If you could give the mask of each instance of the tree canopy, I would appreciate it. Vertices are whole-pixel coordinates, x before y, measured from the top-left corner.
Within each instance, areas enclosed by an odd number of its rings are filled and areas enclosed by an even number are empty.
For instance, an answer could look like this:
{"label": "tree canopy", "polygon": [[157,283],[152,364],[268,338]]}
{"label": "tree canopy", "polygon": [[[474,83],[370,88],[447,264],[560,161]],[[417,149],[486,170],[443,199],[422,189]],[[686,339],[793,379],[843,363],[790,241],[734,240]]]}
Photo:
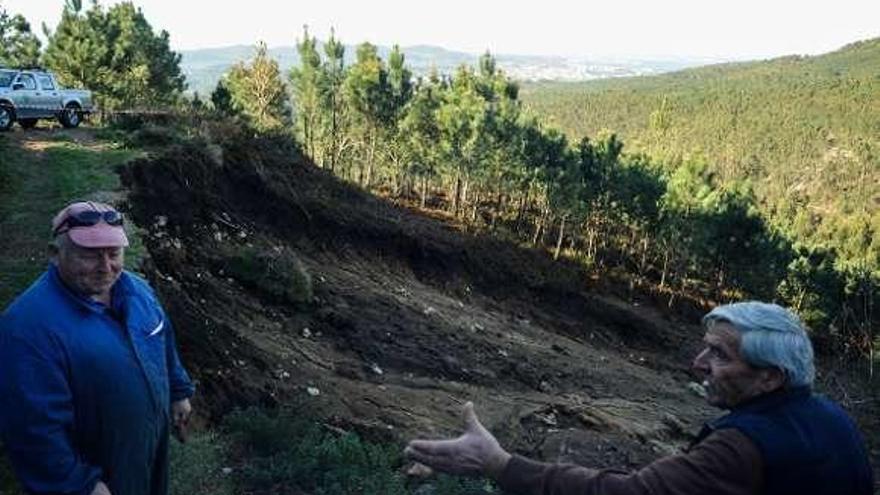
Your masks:
{"label": "tree canopy", "polygon": [[178,101],[185,87],[185,79],[180,70],[180,55],[170,50],[169,35],[166,31],[155,33],[139,8],[129,1],[116,4],[106,10],[95,1],[88,11],[83,11],[81,0],[68,0],[64,6],[61,20],[54,32],[50,33],[47,46],[42,58],[46,66],[54,71],[63,84],[88,88],[95,92],[99,104],[106,109],[141,107],[172,104]]}
{"label": "tree canopy", "polygon": [[30,25],[21,14],[11,15],[0,4],[0,65],[12,67],[35,67],[39,63],[41,43],[31,29]]}

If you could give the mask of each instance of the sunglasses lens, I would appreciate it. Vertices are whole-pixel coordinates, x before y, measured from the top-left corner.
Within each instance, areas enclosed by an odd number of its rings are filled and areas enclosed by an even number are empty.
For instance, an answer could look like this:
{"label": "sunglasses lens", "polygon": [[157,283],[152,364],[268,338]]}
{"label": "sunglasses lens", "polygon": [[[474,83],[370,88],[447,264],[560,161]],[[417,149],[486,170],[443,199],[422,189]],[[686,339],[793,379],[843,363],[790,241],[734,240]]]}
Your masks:
{"label": "sunglasses lens", "polygon": [[65,226],[68,228],[93,226],[97,224],[102,220],[106,223],[113,226],[121,226],[123,223],[123,215],[117,211],[113,210],[100,212],[102,211],[87,210],[75,214],[67,218],[61,226],[56,230],[56,234],[61,232],[61,228]]}
{"label": "sunglasses lens", "polygon": [[102,217],[102,212],[90,210],[88,211],[84,211],[72,216],[80,225],[93,225],[97,223]]}
{"label": "sunglasses lens", "polygon": [[106,223],[114,226],[118,226],[123,224],[123,215],[117,211],[113,210],[114,211],[109,211],[103,212],[103,218]]}

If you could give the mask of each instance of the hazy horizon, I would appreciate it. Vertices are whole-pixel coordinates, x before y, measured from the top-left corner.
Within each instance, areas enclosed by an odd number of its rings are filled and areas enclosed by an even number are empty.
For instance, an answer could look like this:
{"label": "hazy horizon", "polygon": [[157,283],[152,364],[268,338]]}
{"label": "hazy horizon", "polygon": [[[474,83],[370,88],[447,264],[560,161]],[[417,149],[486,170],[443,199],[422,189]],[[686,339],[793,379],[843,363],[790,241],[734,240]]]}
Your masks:
{"label": "hazy horizon", "polygon": [[[181,51],[253,44],[264,40],[270,47],[294,45],[305,24],[318,39],[328,39],[332,26],[341,41],[351,44],[367,41],[381,45],[432,45],[459,52],[572,57],[577,58],[698,58],[721,60],[760,59],[786,55],[813,55],[832,51],[851,42],[880,36],[880,2],[840,0],[832,4],[817,1],[806,5],[792,0],[763,1],[745,0],[727,6],[692,0],[659,3],[642,0],[621,0],[613,4],[571,5],[559,0],[545,0],[538,3],[450,0],[442,5],[391,0],[369,2],[328,1],[297,4],[279,8],[268,0],[251,0],[244,9],[220,8],[208,1],[172,2],[165,0],[134,0],[154,28],[169,31],[172,49]],[[1,4],[10,14],[23,14],[41,38],[43,22],[52,30],[60,19],[64,0],[6,0]],[[119,2],[115,0],[99,2],[103,7]]]}

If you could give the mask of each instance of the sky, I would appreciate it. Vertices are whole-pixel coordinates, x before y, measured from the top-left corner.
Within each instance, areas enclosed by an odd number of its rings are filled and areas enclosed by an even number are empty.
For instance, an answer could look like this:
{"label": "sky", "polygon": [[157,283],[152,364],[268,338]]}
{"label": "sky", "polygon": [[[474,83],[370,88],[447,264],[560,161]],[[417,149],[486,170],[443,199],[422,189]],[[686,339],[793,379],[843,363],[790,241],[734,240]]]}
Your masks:
{"label": "sky", "polygon": [[[851,42],[880,36],[880,0],[574,0],[503,1],[499,0],[308,0],[291,1],[252,0],[223,3],[213,0],[134,0],[155,30],[168,30],[174,50],[183,50],[265,42],[271,47],[293,45],[305,26],[320,39],[328,38],[331,26],[342,41],[351,44],[369,41],[375,44],[407,46],[425,44],[474,53],[554,55],[585,58],[698,57],[728,60],[760,59],[793,54],[811,55],[829,52]],[[0,0],[0,4],[8,13],[24,15],[39,34],[43,22],[52,29],[59,20],[64,0]],[[108,6],[118,1],[100,0],[101,5]]]}

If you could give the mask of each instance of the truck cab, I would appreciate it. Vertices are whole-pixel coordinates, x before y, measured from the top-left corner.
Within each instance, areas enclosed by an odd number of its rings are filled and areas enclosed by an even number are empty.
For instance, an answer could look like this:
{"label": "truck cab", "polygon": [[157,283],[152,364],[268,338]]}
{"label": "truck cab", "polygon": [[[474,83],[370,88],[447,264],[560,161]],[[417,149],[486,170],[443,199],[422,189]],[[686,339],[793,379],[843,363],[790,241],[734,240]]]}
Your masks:
{"label": "truck cab", "polygon": [[64,127],[77,127],[85,116],[92,112],[92,100],[90,91],[61,89],[52,73],[37,69],[12,69],[0,68],[0,131],[8,130],[16,120],[24,128],[33,128],[39,119],[58,119]]}

